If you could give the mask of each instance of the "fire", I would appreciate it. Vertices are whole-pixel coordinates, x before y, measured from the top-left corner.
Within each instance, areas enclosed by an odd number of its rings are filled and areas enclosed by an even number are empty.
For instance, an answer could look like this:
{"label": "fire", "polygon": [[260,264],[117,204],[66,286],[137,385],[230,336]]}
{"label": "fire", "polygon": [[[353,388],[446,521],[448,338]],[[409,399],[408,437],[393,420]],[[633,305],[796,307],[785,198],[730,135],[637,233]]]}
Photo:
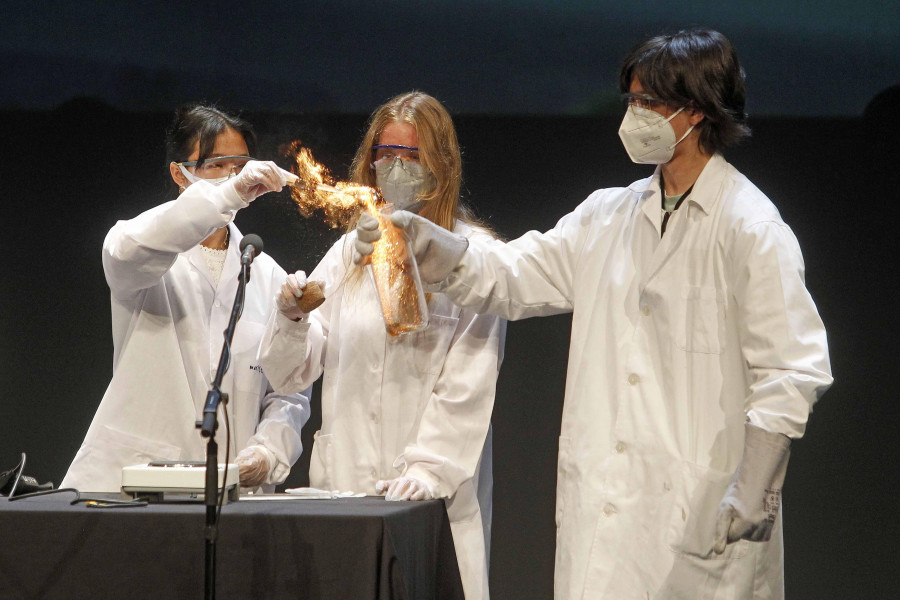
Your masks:
{"label": "fire", "polygon": [[293,141],[287,154],[294,160],[295,166],[292,170],[300,179],[291,186],[292,198],[298,206],[302,216],[309,218],[317,211],[321,211],[327,223],[334,228],[345,226],[355,217],[360,208],[364,208],[374,216],[377,216],[378,206],[383,204],[380,194],[376,189],[367,186],[341,181],[336,182],[326,167],[315,161],[310,150],[302,146],[299,141]]}
{"label": "fire", "polygon": [[427,305],[419,278],[414,256],[409,252],[406,237],[402,230],[394,226],[390,220],[392,205],[387,205],[377,213],[381,238],[375,243],[371,259],[372,273],[380,301],[387,332],[394,337],[420,330],[426,326],[428,321]]}
{"label": "fire", "polygon": [[375,243],[371,259],[372,274],[378,293],[387,332],[393,337],[425,328],[428,320],[427,303],[422,293],[414,258],[408,251],[404,233],[390,222],[391,205],[385,204],[378,190],[363,185],[334,180],[327,168],[315,161],[310,150],[302,146],[299,141],[293,141],[288,154],[295,162],[294,174],[300,179],[291,185],[291,194],[303,217],[309,218],[317,211],[321,211],[327,223],[334,228],[347,225],[362,208],[378,219],[381,238]]}

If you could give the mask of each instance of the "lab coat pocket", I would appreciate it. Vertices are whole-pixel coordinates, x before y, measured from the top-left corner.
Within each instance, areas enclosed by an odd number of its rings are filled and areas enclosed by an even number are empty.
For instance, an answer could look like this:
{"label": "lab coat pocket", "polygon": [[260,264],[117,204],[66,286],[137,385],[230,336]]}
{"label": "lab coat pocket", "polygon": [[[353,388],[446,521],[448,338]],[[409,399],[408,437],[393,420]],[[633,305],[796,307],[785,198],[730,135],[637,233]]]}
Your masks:
{"label": "lab coat pocket", "polygon": [[257,401],[264,396],[265,386],[265,381],[262,369],[257,362],[240,360],[233,366],[236,370],[234,374],[234,390],[241,393],[249,399]]}
{"label": "lab coat pocket", "polygon": [[261,390],[262,371],[257,360],[258,349],[265,332],[265,325],[249,320],[240,320],[237,325],[231,346],[232,356],[231,368],[235,369],[234,382],[235,389],[246,391],[251,391],[255,393]]}
{"label": "lab coat pocket", "polygon": [[413,334],[414,358],[416,369],[421,373],[439,373],[443,367],[444,360],[459,322],[459,318],[431,314],[426,330]]}
{"label": "lab coat pocket", "polygon": [[333,449],[333,434],[323,434],[320,429],[314,435],[314,444],[311,452],[309,477],[311,486],[317,488],[328,490],[332,490],[337,488],[333,485],[333,470],[334,466]]}
{"label": "lab coat pocket", "polygon": [[722,291],[714,287],[683,285],[676,320],[675,340],[679,347],[688,352],[711,354],[720,354],[723,350],[723,335],[719,327],[724,327],[725,311],[725,297]]}
{"label": "lab coat pocket", "polygon": [[240,444],[255,431],[260,415],[260,401],[265,396],[266,384],[262,369],[257,359],[257,350],[266,329],[260,323],[249,321],[239,321],[232,345],[233,355],[229,372],[233,373],[230,403],[235,433]]}
{"label": "lab coat pocket", "polygon": [[557,476],[556,506],[555,517],[556,527],[559,528],[565,513],[565,500],[568,494],[566,490],[571,483],[570,481],[571,467],[570,469],[571,459],[570,448],[571,442],[569,437],[560,435],[559,440],[558,471]]}
{"label": "lab coat pocket", "polygon": [[732,560],[742,558],[747,552],[747,542],[743,541],[728,545],[725,552],[719,556],[713,552],[717,512],[720,503],[730,482],[731,474],[683,461],[675,463],[669,471],[665,484],[671,504],[668,515],[669,519],[665,534],[667,547],[675,553],[690,555],[709,560]]}

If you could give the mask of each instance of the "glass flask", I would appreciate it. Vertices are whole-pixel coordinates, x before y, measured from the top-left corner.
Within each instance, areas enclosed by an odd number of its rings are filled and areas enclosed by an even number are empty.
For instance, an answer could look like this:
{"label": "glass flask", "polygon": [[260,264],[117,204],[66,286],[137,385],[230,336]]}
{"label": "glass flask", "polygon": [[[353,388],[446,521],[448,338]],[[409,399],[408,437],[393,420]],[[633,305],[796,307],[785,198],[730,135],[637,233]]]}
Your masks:
{"label": "glass flask", "polygon": [[379,208],[377,216],[382,237],[375,242],[371,260],[367,268],[375,285],[387,333],[394,337],[418,331],[427,327],[429,316],[426,299],[419,276],[415,258],[408,248],[408,240],[405,232],[392,224],[390,217],[394,207],[391,203]]}

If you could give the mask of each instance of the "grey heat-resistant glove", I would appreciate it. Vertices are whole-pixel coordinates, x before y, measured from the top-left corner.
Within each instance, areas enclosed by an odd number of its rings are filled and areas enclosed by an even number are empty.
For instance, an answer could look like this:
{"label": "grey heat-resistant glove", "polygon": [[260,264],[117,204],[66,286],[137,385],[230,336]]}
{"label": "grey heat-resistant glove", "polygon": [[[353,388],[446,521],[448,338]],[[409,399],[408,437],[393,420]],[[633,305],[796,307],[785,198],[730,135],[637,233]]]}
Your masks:
{"label": "grey heat-resistant glove", "polygon": [[391,214],[391,221],[397,227],[405,231],[410,241],[410,247],[416,259],[420,278],[426,284],[438,283],[446,279],[461,260],[469,245],[467,237],[449,231],[427,219],[408,211],[399,211]]}
{"label": "grey heat-resistant glove", "polygon": [[720,504],[717,516],[714,550],[718,555],[724,552],[727,544],[743,539],[754,541],[769,541],[781,501],[781,493],[790,452],[790,438],[782,434],[769,432],[746,422],[745,427],[745,441],[742,459]]}
{"label": "grey heat-resistant glove", "polygon": [[363,211],[360,215],[356,228],[357,239],[354,244],[354,254],[353,259],[356,264],[363,264],[374,251],[373,243],[380,239],[381,233],[378,227],[379,224],[377,219],[367,212]]}

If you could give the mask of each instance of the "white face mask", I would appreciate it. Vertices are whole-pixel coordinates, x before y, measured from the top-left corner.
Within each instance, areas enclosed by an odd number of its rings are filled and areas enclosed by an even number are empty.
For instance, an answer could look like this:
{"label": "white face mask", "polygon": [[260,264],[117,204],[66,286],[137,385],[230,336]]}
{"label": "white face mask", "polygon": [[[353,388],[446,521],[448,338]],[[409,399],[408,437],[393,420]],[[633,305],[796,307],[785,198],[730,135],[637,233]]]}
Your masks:
{"label": "white face mask", "polygon": [[198,177],[186,169],[183,164],[178,164],[179,167],[182,173],[189,182],[193,184],[199,181],[203,181],[218,186],[235,175],[231,175],[217,178],[206,179]]}
{"label": "white face mask", "polygon": [[432,177],[430,172],[417,162],[404,160],[398,156],[389,162],[383,161],[375,164],[376,183],[386,201],[392,203],[397,209],[417,212],[424,206],[424,201],[418,200],[417,196],[425,189],[426,185]]}
{"label": "white face mask", "polygon": [[643,164],[660,164],[668,162],[673,157],[675,146],[679,143],[693,130],[694,126],[690,127],[680,139],[676,140],[674,130],[669,122],[685,108],[683,107],[667,118],[652,110],[631,105],[627,110],[619,130],[619,136],[631,160],[636,163]]}

